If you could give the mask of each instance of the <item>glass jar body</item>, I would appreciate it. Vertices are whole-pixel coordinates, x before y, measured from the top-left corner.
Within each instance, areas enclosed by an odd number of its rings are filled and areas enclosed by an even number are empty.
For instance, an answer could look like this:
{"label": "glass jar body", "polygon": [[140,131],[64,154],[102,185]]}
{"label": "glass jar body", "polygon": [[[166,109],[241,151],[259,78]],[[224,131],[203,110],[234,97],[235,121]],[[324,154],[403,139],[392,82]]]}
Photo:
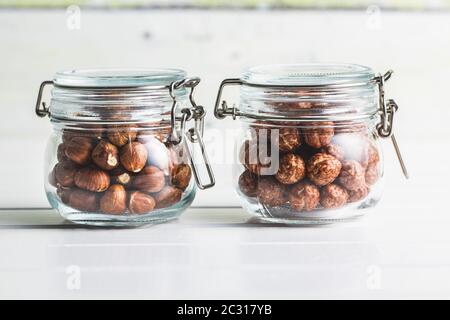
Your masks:
{"label": "glass jar body", "polygon": [[362,215],[379,201],[382,191],[383,164],[382,155],[375,126],[376,119],[353,121],[298,121],[276,122],[242,119],[242,131],[238,138],[239,160],[233,170],[235,186],[243,207],[249,212],[265,220],[273,222],[306,224],[327,223]]}
{"label": "glass jar body", "polygon": [[172,144],[169,137],[171,127],[158,125],[153,122],[131,124],[98,122],[94,124],[64,123],[53,121],[53,132],[48,142],[46,154],[45,187],[47,197],[51,205],[66,219],[73,222],[92,225],[119,226],[134,226],[143,224],[164,222],[178,217],[193,201],[195,194],[195,188],[184,144]]}

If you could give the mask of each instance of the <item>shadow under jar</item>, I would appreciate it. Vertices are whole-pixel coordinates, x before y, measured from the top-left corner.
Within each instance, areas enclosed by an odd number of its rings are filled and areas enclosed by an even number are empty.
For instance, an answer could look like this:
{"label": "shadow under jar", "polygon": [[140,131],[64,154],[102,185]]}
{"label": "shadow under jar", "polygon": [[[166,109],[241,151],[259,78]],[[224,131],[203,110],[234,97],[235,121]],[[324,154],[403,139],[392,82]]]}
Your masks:
{"label": "shadow under jar", "polygon": [[[216,102],[215,116],[220,119],[230,116],[242,122],[242,132],[238,137],[237,145],[239,158],[233,169],[234,182],[243,207],[250,213],[270,222],[302,224],[320,224],[338,221],[362,215],[367,209],[376,205],[382,195],[383,160],[379,142],[380,137],[392,137],[392,119],[397,107],[393,99],[385,103],[383,85],[390,76],[390,72],[383,76],[377,75],[369,68],[357,65],[337,64],[302,64],[298,65],[277,65],[253,67],[247,70],[240,79],[227,79],[222,82]],[[240,85],[240,108],[230,108],[224,100],[220,105],[223,88],[227,85]]]}
{"label": "shadow under jar", "polygon": [[[105,226],[138,226],[143,224],[164,222],[178,217],[193,201],[196,189],[192,177],[197,175],[193,166],[189,142],[201,142],[203,122],[204,110],[188,98],[200,80],[196,78],[186,78],[185,71],[174,69],[152,69],[148,70],[76,70],[57,73],[53,81],[46,81],[41,85],[36,110],[39,116],[50,116],[53,130],[46,149],[45,188],[49,203],[65,218],[76,223]],[[50,107],[40,103],[45,85],[53,85]],[[190,131],[186,131],[187,122],[193,118],[197,124]],[[211,182],[205,186],[199,181],[201,189],[215,184],[211,173]]]}

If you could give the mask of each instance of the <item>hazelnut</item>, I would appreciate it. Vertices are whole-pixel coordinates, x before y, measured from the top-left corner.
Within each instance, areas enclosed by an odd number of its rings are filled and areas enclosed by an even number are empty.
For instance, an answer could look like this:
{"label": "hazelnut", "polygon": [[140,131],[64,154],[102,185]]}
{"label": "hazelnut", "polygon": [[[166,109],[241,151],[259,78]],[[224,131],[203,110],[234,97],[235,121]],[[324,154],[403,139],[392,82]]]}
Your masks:
{"label": "hazelnut", "polygon": [[293,154],[289,153],[281,157],[278,171],[275,176],[278,181],[284,184],[293,184],[299,181],[304,178],[305,174],[305,164],[303,160],[300,156]]}
{"label": "hazelnut", "polygon": [[343,147],[339,145],[334,143],[330,143],[329,145],[322,147],[321,152],[323,153],[327,153],[333,156],[337,159],[341,161],[344,160],[345,156],[345,151]]}
{"label": "hazelnut", "polygon": [[169,154],[169,172],[174,169],[174,167],[180,164],[184,163],[184,164],[188,163],[187,154],[184,144],[174,145],[168,144],[167,146]]}
{"label": "hazelnut", "polygon": [[76,136],[74,132],[72,131],[67,130],[63,130],[62,135],[62,140],[63,144],[67,144],[74,136]]}
{"label": "hazelnut", "polygon": [[49,171],[48,178],[48,182],[51,186],[56,187],[58,187],[58,183],[55,175],[56,164],[50,172]]}
{"label": "hazelnut", "polygon": [[118,128],[114,128],[110,130],[107,134],[109,141],[118,147],[121,147],[128,143],[133,141],[136,139],[137,133],[136,131],[131,129],[132,128],[124,127],[120,127]]}
{"label": "hazelnut", "polygon": [[145,193],[137,191],[135,191],[130,193],[129,198],[128,207],[129,211],[133,214],[143,214],[147,213],[151,211],[155,208],[155,201],[153,197]]}
{"label": "hazelnut", "polygon": [[102,169],[106,170],[110,170],[115,168],[119,165],[118,154],[118,150],[116,146],[109,142],[105,140],[101,140],[93,150],[91,156],[93,161],[96,165]]}
{"label": "hazelnut", "polygon": [[75,189],[70,192],[69,197],[68,205],[73,208],[77,210],[90,212],[94,212],[98,211],[98,199],[96,194],[85,190]]}
{"label": "hazelnut", "polygon": [[285,127],[283,127],[279,129],[278,134],[278,147],[280,151],[288,152],[297,149],[301,144],[300,132],[299,129],[295,128]]}
{"label": "hazelnut", "polygon": [[264,141],[260,140],[249,140],[245,141],[240,150],[239,155],[240,162],[250,171],[255,174],[259,175],[267,171],[271,170],[272,163],[271,152],[271,147],[268,141]]}
{"label": "hazelnut", "polygon": [[90,159],[91,152],[93,148],[93,144],[91,139],[87,137],[76,136],[71,139],[67,144],[65,150],[65,154],[70,160],[79,165],[84,165],[88,163]]}
{"label": "hazelnut", "polygon": [[141,191],[152,193],[159,192],[163,188],[165,184],[165,180],[164,173],[158,168],[154,166],[147,166],[137,175],[133,179],[133,187]]}
{"label": "hazelnut", "polygon": [[185,164],[180,164],[174,168],[171,174],[171,184],[183,190],[185,190],[188,186],[190,182],[192,173],[191,174],[191,169],[189,165]]}
{"label": "hazelnut", "polygon": [[238,182],[239,188],[241,192],[245,195],[249,197],[256,197],[257,193],[258,181],[258,177],[248,170],[245,170],[240,176]]}
{"label": "hazelnut", "polygon": [[320,148],[329,144],[330,144],[334,134],[333,122],[313,122],[306,124],[304,129],[302,129],[305,143],[315,148]]}
{"label": "hazelnut", "polygon": [[297,211],[310,211],[314,209],[318,206],[320,199],[320,192],[318,188],[313,184],[307,181],[301,181],[293,186],[290,190],[289,195],[289,200],[291,208]]}
{"label": "hazelnut", "polygon": [[361,164],[354,160],[343,160],[341,171],[337,179],[337,182],[344,187],[349,190],[356,190],[362,187],[365,183],[365,171]]}
{"label": "hazelnut", "polygon": [[68,187],[73,186],[74,182],[74,178],[77,171],[76,167],[72,162],[68,161],[62,161],[64,162],[60,162],[55,166],[54,171],[56,180],[60,185],[64,187]]}
{"label": "hazelnut", "polygon": [[[335,135],[333,139],[333,145],[338,145],[347,160],[354,160],[360,162],[363,167],[366,167],[368,163],[368,139],[359,134],[351,132],[347,132],[345,133],[340,133]],[[327,152],[333,155],[333,152]]]}
{"label": "hazelnut", "polygon": [[321,189],[321,197],[320,201],[321,205],[325,208],[337,208],[341,207],[346,204],[349,197],[347,191],[342,187],[336,184],[328,184]]}
{"label": "hazelnut", "polygon": [[257,196],[259,201],[263,204],[270,206],[279,206],[284,204],[287,202],[287,198],[285,194],[285,187],[278,182],[275,178],[271,177],[262,177],[259,181],[257,191]]}
{"label": "hazelnut", "polygon": [[349,203],[359,201],[363,199],[368,195],[369,191],[370,191],[368,186],[364,185],[361,186],[361,187],[355,190],[348,190],[349,197],[348,200]]}
{"label": "hazelnut", "polygon": [[175,204],[181,200],[182,194],[182,190],[172,186],[165,186],[161,191],[153,195],[156,202],[156,208],[162,208],[169,207]]}
{"label": "hazelnut", "polygon": [[109,171],[111,183],[114,184],[121,184],[125,186],[130,185],[131,185],[132,177],[128,171],[126,170],[121,166]]}
{"label": "hazelnut", "polygon": [[56,191],[57,196],[60,198],[61,202],[67,205],[69,204],[70,196],[71,192],[72,194],[72,189],[68,188],[60,187],[58,187]]}
{"label": "hazelnut", "polygon": [[81,169],[75,174],[74,179],[75,185],[80,188],[86,190],[94,192],[102,192],[109,188],[110,182],[110,178],[108,174],[104,171],[99,169],[88,167],[86,167]]}
{"label": "hazelnut", "polygon": [[127,201],[127,195],[124,187],[120,184],[116,184],[110,186],[104,193],[100,200],[100,209],[103,213],[112,214],[121,214],[125,212],[127,207],[126,205]]}
{"label": "hazelnut", "polygon": [[158,167],[163,171],[165,175],[169,175],[170,171],[170,164],[169,151],[165,145],[161,141],[156,138],[152,136],[140,136],[139,140],[144,144],[147,149],[148,153],[148,157],[147,164]]}
{"label": "hazelnut", "polygon": [[341,162],[334,157],[328,154],[324,153],[317,153],[308,160],[307,167],[307,174],[310,180],[314,183],[319,186],[323,186],[328,184],[332,182],[336,179],[339,174],[341,170]]}
{"label": "hazelnut", "polygon": [[84,124],[81,126],[84,130],[83,129],[83,134],[85,137],[89,137],[94,140],[97,140],[103,137],[104,129],[102,125],[96,124]]}
{"label": "hazelnut", "polygon": [[366,168],[365,175],[365,181],[367,185],[371,185],[375,184],[378,180],[380,175],[379,172],[378,167],[375,163],[375,165],[370,165]]}
{"label": "hazelnut", "polygon": [[147,150],[144,145],[138,142],[132,142],[123,146],[120,150],[120,161],[125,169],[131,172],[138,172],[142,170],[146,164],[147,160]]}
{"label": "hazelnut", "polygon": [[368,166],[376,166],[380,159],[380,156],[377,148],[374,144],[369,142],[368,151],[368,158],[367,163],[368,161]]}
{"label": "hazelnut", "polygon": [[65,149],[66,145],[63,143],[62,143],[58,145],[57,150],[57,160],[60,162],[64,161],[68,159],[65,154]]}

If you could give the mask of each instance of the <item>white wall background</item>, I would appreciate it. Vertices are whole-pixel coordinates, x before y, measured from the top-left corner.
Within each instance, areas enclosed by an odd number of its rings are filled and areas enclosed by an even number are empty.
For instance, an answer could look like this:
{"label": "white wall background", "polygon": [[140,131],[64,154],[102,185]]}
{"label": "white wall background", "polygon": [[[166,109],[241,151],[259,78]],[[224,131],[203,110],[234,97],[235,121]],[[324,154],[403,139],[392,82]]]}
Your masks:
{"label": "white wall background", "polygon": [[[407,185],[403,182],[391,147],[386,145],[387,192],[395,192],[395,188],[414,186],[411,196],[425,197],[421,190],[427,190],[427,195],[445,195],[447,188],[444,177],[450,177],[450,170],[441,163],[448,163],[450,102],[448,98],[450,69],[450,12],[383,12],[379,15],[369,14],[365,11],[216,11],[212,10],[82,11],[81,16],[81,30],[70,30],[66,25],[68,14],[62,10],[0,10],[0,178],[0,207],[48,207],[43,190],[43,152],[51,127],[48,119],[38,119],[34,113],[34,105],[40,81],[50,79],[57,70],[90,67],[179,67],[203,78],[196,99],[209,109],[208,126],[224,128],[237,124],[230,120],[218,121],[212,117],[212,105],[221,79],[238,76],[245,67],[258,64],[324,61],[350,62],[368,65],[381,72],[389,68],[395,69],[395,75],[389,83],[388,96],[396,98],[401,108],[397,118],[396,130],[413,178]],[[217,188],[197,194],[196,205],[238,205],[233,192],[228,166],[216,164]]]}

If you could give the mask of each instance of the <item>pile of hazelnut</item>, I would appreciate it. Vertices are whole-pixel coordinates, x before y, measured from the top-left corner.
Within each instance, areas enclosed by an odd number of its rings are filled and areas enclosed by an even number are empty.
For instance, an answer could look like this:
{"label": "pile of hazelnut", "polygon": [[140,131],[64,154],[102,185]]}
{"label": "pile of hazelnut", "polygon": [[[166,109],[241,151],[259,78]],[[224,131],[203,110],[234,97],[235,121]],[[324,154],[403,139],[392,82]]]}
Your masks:
{"label": "pile of hazelnut", "polygon": [[[368,196],[371,186],[377,182],[380,172],[380,157],[377,148],[370,139],[367,127],[363,124],[348,124],[344,127],[337,126],[331,121],[306,123],[269,125],[259,124],[251,124],[249,137],[244,143],[240,150],[240,161],[244,167],[244,172],[240,175],[238,183],[240,191],[244,196],[268,207],[287,207],[289,212],[300,212],[343,207],[347,204],[361,201]],[[269,166],[275,168],[272,173],[268,170]],[[276,154],[270,154],[270,150]]]}
{"label": "pile of hazelnut", "polygon": [[125,126],[120,126],[79,131],[64,129],[62,135],[62,140],[57,149],[57,162],[49,174],[49,184],[56,188],[56,193],[60,201],[73,209],[84,212],[115,215],[128,214],[145,214],[154,210],[172,206],[181,200],[185,191],[191,181],[191,168],[186,162],[185,153],[181,145],[176,146],[167,141],[168,131],[143,130]]}

